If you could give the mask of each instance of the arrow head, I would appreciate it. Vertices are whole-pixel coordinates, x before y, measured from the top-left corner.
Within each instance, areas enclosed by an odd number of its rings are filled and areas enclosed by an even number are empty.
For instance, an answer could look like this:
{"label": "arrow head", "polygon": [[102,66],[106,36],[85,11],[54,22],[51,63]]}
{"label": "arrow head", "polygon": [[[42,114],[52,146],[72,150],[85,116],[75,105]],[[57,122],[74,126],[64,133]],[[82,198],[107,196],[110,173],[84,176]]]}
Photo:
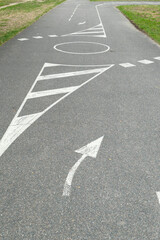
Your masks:
{"label": "arrow head", "polygon": [[101,144],[104,137],[105,136],[103,136],[99,138],[86,145],[79,149],[74,152],[81,153],[83,155],[89,156],[93,158],[96,158],[97,155]]}

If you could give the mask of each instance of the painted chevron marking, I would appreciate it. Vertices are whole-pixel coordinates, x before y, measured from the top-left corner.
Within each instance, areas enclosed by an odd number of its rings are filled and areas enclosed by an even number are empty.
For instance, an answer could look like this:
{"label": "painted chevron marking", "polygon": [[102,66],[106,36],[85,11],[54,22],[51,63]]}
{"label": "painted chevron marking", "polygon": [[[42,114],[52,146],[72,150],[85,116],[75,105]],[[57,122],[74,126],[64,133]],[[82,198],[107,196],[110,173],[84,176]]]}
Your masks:
{"label": "painted chevron marking", "polygon": [[[98,66],[96,69],[96,66],[92,66],[80,65],[81,66],[72,65],[45,63],[26,96],[14,117],[0,141],[0,155],[1,157],[4,153],[17,138],[29,127],[44,114],[54,106],[71,94],[91,81],[98,76],[103,73],[114,65],[110,65],[102,66]],[[33,90],[40,78],[42,81],[41,76],[45,68],[50,67],[51,67],[55,68],[59,66],[68,66],[70,69],[71,65],[74,69],[76,67],[83,68],[92,68],[94,69],[89,69],[85,71],[76,71],[79,73],[74,72],[74,74],[69,72],[70,73],[61,73],[61,78],[65,74],[68,78],[68,75],[71,76],[83,76],[84,72],[86,73],[84,74],[95,73],[94,76],[88,78],[88,79],[78,86],[58,89],[53,89],[45,91],[43,91],[33,92]],[[55,94],[65,94],[62,96],[60,95],[59,99],[54,102],[42,111],[37,113],[27,115],[23,116],[19,116],[25,105],[27,101],[28,100],[32,98],[38,98],[46,96],[54,95]],[[43,78],[47,78],[47,74],[46,76],[43,76]],[[58,75],[53,73],[52,78],[54,75]]]}
{"label": "painted chevron marking", "polygon": [[90,74],[94,73],[98,73],[104,68],[96,68],[98,69],[94,69],[79,71],[71,72],[56,74],[41,76],[38,77],[38,81],[53,79],[62,78],[74,76],[76,76]]}
{"label": "painted chevron marking", "polygon": [[32,92],[28,95],[28,99],[30,99],[42,97],[54,95],[67,93],[75,91],[80,86],[76,86],[72,87],[69,87],[57,89],[49,90],[44,91]]}
{"label": "painted chevron marking", "polygon": [[87,29],[72,33],[64,35],[62,35],[62,37],[67,36],[85,36],[98,37],[102,37],[106,38],[106,35],[102,22],[101,23],[93,27]]}

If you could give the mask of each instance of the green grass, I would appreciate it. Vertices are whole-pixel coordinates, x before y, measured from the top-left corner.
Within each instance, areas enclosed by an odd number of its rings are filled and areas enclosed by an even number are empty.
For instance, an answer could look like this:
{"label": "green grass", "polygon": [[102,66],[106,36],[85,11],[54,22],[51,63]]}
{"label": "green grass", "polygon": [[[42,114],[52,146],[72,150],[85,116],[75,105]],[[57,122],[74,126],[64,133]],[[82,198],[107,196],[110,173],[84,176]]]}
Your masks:
{"label": "green grass", "polygon": [[119,6],[118,9],[138,28],[144,32],[154,40],[158,43],[160,44],[160,5],[154,6],[156,5],[148,5],[150,6],[144,5],[140,5],[142,6],[136,5],[132,5],[130,6]]}
{"label": "green grass", "polygon": [[65,0],[45,0],[42,2],[35,1],[22,3],[17,5],[8,7],[0,10],[0,45],[10,39],[18,33],[24,29],[29,26],[38,19],[44,14],[57,5],[63,2]]}
{"label": "green grass", "polygon": [[129,2],[132,1],[133,3],[133,1],[137,2],[150,1],[155,1],[159,2],[160,0],[89,0],[92,1],[113,1],[111,2],[125,1]]}
{"label": "green grass", "polygon": [[8,5],[12,3],[22,2],[24,0],[0,0],[0,7],[3,6]]}

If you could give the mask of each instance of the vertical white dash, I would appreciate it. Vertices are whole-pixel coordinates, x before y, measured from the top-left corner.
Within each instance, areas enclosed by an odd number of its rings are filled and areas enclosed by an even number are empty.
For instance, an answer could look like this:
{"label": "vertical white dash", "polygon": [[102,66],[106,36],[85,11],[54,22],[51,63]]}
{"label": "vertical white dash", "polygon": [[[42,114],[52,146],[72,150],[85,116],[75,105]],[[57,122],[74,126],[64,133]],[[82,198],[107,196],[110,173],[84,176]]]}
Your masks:
{"label": "vertical white dash", "polygon": [[160,192],[156,192],[158,199],[160,205]]}

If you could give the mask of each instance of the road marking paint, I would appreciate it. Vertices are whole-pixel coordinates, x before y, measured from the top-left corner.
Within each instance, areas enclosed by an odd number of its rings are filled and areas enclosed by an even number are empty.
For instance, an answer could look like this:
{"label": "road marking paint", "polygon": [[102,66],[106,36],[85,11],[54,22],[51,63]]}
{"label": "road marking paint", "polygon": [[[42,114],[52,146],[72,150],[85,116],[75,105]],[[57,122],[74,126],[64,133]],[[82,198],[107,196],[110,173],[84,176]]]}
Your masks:
{"label": "road marking paint", "polygon": [[107,37],[105,31],[102,21],[100,15],[98,8],[100,6],[104,4],[98,4],[100,5],[96,5],[96,9],[100,23],[99,25],[101,25],[104,33],[104,37],[106,38]]}
{"label": "road marking paint", "polygon": [[156,192],[158,199],[160,205],[160,192]]}
{"label": "road marking paint", "polygon": [[48,75],[42,76],[44,75],[40,76],[39,75],[38,81],[53,79],[62,78],[74,76],[84,75],[88,74],[97,73],[101,70],[98,68],[96,69],[87,70],[72,72],[63,73]]}
{"label": "road marking paint", "polygon": [[34,39],[42,39],[44,37],[40,36],[33,36]]}
{"label": "road marking paint", "polygon": [[155,62],[148,60],[144,59],[144,60],[137,61],[143,64],[151,64]]}
{"label": "road marking paint", "polygon": [[42,97],[54,95],[67,93],[75,91],[79,86],[75,86],[73,87],[69,87],[57,89],[49,90],[44,91],[32,92],[28,95],[28,99],[30,99]]}
{"label": "road marking paint", "polygon": [[[98,54],[104,53],[108,51],[109,51],[110,47],[108,45],[100,43],[94,42],[87,42],[81,41],[77,41],[75,42],[68,42],[57,44],[54,46],[54,49],[60,52],[70,54],[76,54],[83,55]],[[71,45],[76,44],[78,43],[79,44],[89,44],[100,45],[104,47],[105,47],[105,49],[100,51],[94,52],[76,52],[66,51],[59,48],[59,46],[71,44]]]}
{"label": "road marking paint", "polygon": [[21,38],[17,40],[21,41],[26,41],[30,39],[27,38]]}
{"label": "road marking paint", "polygon": [[136,65],[129,63],[122,63],[120,64],[119,65],[126,68],[131,67],[137,66]]}
{"label": "road marking paint", "polygon": [[[31,114],[23,116],[19,116],[25,105],[27,101],[30,97],[33,92],[34,94],[33,90],[37,83],[39,78],[44,70],[44,68],[49,67],[66,66],[70,67],[73,65],[58,64],[45,63],[30,89],[23,101],[14,117],[3,136],[0,141],[0,155],[1,157],[4,153],[17,138],[30,126],[44,114],[54,106],[71,94],[91,81],[103,73],[107,70],[114,66],[113,64],[102,66],[98,69],[100,70],[96,72],[94,76],[90,77],[84,82],[78,86],[71,90],[61,97],[46,108],[42,111],[38,113]],[[97,66],[92,66],[82,65],[78,66],[74,65],[72,66],[75,67],[82,67],[84,68],[89,67],[93,67],[95,68]]]}
{"label": "road marking paint", "polygon": [[99,37],[106,38],[106,34],[102,23],[99,24],[93,27],[85,29],[86,30],[83,30],[76,32],[63,35],[62,36],[62,37],[67,36],[82,36]]}
{"label": "road marking paint", "polygon": [[71,16],[68,21],[71,21],[72,18],[80,5],[79,3],[75,8]]}
{"label": "road marking paint", "polygon": [[82,22],[79,22],[78,25],[82,25],[86,23],[86,21]]}
{"label": "road marking paint", "polygon": [[71,190],[72,181],[76,171],[80,165],[84,160],[85,158],[89,156],[89,157],[96,158],[104,136],[103,136],[99,138],[74,152],[82,154],[82,156],[73,166],[70,170],[68,174],[64,185],[63,196],[70,196]]}
{"label": "road marking paint", "polygon": [[59,37],[56,35],[48,35],[48,37],[52,38],[55,37]]}
{"label": "road marking paint", "polygon": [[158,57],[154,57],[154,59],[159,60],[160,60],[160,56]]}

